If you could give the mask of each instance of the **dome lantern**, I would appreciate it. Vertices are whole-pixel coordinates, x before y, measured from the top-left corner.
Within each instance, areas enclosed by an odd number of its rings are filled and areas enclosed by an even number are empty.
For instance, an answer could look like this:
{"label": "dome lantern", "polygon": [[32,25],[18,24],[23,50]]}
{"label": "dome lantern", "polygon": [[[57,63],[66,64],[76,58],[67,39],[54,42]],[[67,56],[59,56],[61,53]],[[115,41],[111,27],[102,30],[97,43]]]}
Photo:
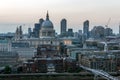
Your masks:
{"label": "dome lantern", "polygon": [[53,28],[53,24],[49,19],[49,15],[47,10],[46,18],[47,19],[43,22],[41,27],[44,28]]}
{"label": "dome lantern", "polygon": [[47,10],[46,19],[47,20],[49,20],[49,14]]}

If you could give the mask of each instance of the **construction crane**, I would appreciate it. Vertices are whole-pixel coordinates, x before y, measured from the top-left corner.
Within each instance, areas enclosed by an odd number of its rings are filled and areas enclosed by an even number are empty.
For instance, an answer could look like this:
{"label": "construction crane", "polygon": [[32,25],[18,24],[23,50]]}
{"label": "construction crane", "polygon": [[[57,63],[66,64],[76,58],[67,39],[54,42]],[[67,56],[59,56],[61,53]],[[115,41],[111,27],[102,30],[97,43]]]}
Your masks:
{"label": "construction crane", "polygon": [[109,18],[107,24],[105,26],[107,29],[109,22],[110,24],[111,18]]}

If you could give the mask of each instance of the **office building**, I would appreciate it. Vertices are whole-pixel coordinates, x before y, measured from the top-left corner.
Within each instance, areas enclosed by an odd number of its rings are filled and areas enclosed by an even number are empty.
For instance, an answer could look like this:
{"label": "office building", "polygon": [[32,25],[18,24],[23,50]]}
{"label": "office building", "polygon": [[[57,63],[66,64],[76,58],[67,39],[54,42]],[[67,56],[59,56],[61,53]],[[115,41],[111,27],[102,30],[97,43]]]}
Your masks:
{"label": "office building", "polygon": [[28,28],[28,37],[29,39],[32,35],[32,31],[31,28]]}
{"label": "office building", "polygon": [[42,18],[38,20],[40,21],[39,22],[34,24],[33,33],[32,37],[37,38],[39,38],[40,31],[42,24],[44,20]]}
{"label": "office building", "polygon": [[120,34],[120,24],[119,26],[119,36]]}
{"label": "office building", "polygon": [[83,24],[83,33],[85,40],[89,38],[89,21],[87,19]]}
{"label": "office building", "polygon": [[66,33],[67,25],[67,20],[66,19],[62,19],[60,23],[61,27],[61,35],[64,35]]}
{"label": "office building", "polygon": [[85,51],[84,54],[79,54],[79,61],[81,65],[82,63],[82,65],[93,69],[102,70],[108,72],[116,72],[117,70],[117,64],[115,59],[115,55],[109,55],[111,54],[108,55],[107,53],[103,52],[96,52],[90,53],[90,50],[88,53],[87,51],[85,55]]}
{"label": "office building", "polygon": [[40,28],[41,30],[41,26],[44,21],[44,19],[42,17],[40,20],[39,18]]}
{"label": "office building", "polygon": [[17,52],[12,52],[4,51],[0,51],[0,67],[10,66],[14,66],[18,64],[18,62],[19,56]]}
{"label": "office building", "polygon": [[105,34],[105,36],[112,36],[113,34],[113,30],[110,28],[106,28],[104,32]]}
{"label": "office building", "polygon": [[99,39],[104,39],[105,37],[105,30],[103,26],[95,26],[91,31],[91,37],[98,40]]}
{"label": "office building", "polygon": [[4,51],[2,52],[6,51],[10,52],[11,50],[11,42],[8,40],[0,40],[0,51]]}
{"label": "office building", "polygon": [[73,29],[71,28],[69,28],[67,34],[68,37],[73,37],[74,36]]}

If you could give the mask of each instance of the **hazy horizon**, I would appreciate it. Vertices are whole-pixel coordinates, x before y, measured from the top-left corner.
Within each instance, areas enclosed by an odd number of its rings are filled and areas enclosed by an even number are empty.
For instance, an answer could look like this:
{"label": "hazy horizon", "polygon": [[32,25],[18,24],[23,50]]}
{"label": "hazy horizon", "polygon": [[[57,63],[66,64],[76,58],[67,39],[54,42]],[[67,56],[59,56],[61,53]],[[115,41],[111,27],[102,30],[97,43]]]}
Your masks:
{"label": "hazy horizon", "polygon": [[85,20],[89,20],[90,22],[90,30],[95,26],[101,25],[103,26],[107,24],[109,18],[111,18],[111,20],[109,24],[107,25],[111,28],[112,28],[115,33],[118,33],[120,20],[120,0],[103,0],[105,1],[99,0],[0,0],[0,33],[7,32],[15,32],[17,26],[21,25],[25,25],[23,26],[23,30],[25,34],[27,32],[27,28],[29,27],[33,28],[34,23],[37,23],[40,18],[41,18],[45,19],[47,10],[49,11],[50,19],[53,22],[55,30],[59,33],[60,31],[60,21],[62,18],[66,18],[67,20],[68,28],[73,28],[75,32],[76,31],[79,29],[83,29],[83,23]]}

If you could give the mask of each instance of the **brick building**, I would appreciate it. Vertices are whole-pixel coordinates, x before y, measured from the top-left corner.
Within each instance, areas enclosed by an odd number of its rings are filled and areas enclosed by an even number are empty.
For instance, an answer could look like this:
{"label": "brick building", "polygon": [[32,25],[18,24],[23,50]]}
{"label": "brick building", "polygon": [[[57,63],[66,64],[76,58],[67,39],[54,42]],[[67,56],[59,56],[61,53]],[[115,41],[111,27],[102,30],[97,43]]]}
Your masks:
{"label": "brick building", "polygon": [[58,72],[60,73],[68,70],[68,68],[72,69],[76,69],[74,68],[76,65],[76,63],[73,59],[64,57],[59,54],[59,50],[57,46],[50,44],[52,45],[48,44],[50,45],[39,45],[37,48],[37,52],[33,58],[29,60],[27,60],[27,61],[23,63],[23,72],[28,73],[35,73],[33,72],[41,73],[54,72]]}

